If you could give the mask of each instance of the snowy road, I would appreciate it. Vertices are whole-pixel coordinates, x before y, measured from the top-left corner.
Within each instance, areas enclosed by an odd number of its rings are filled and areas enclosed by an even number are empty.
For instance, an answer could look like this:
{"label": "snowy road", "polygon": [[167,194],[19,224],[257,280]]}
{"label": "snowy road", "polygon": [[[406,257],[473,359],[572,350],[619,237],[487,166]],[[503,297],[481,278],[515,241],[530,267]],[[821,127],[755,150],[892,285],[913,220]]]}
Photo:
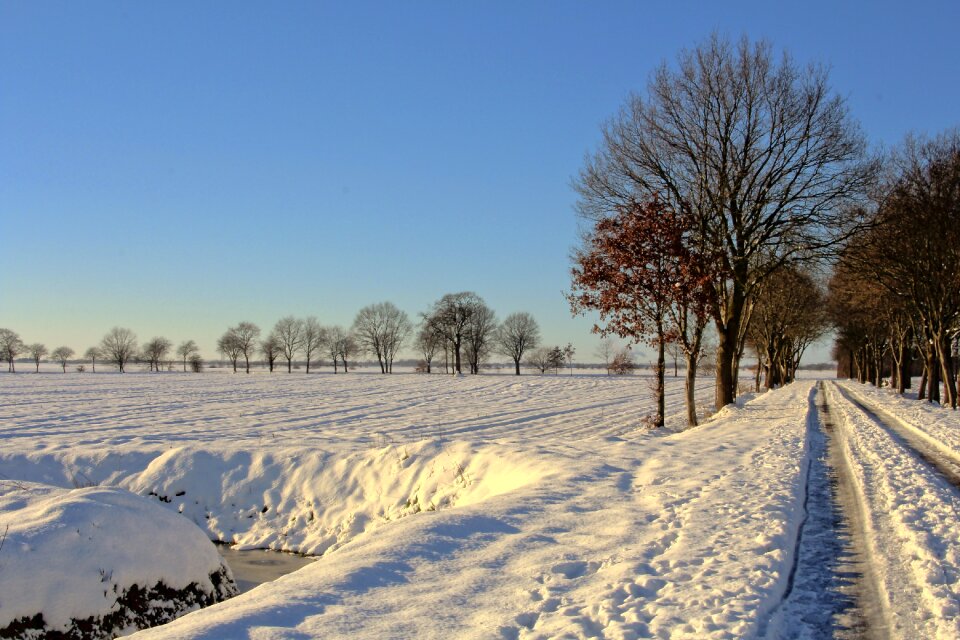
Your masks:
{"label": "snowy road", "polygon": [[781,606],[775,611],[772,637],[859,639],[884,639],[883,607],[865,550],[862,511],[838,437],[821,382],[816,397],[816,404],[808,415],[810,445],[809,468],[803,506],[805,514],[796,545],[795,562]]}

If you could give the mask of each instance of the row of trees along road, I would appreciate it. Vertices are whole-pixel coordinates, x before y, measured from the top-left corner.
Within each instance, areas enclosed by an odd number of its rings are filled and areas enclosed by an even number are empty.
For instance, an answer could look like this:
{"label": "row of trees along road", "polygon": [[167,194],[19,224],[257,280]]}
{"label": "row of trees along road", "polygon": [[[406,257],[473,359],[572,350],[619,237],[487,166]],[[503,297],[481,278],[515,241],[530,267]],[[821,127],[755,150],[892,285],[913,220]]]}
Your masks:
{"label": "row of trees along road", "polygon": [[[644,93],[631,96],[618,114],[604,126],[601,146],[586,162],[576,182],[579,214],[589,226],[581,249],[575,254],[570,302],[574,311],[599,310],[601,321],[594,330],[638,341],[646,340],[658,347],[658,424],[663,424],[663,343],[680,342],[690,362],[696,361],[704,325],[711,320],[717,333],[715,406],[719,409],[735,400],[740,362],[749,340],[752,316],[765,285],[779,274],[806,272],[832,258],[861,222],[858,212],[879,170],[879,161],[868,155],[866,141],[841,96],[832,92],[825,67],[797,65],[788,55],[775,54],[770,44],[742,39],[735,43],[715,35],[693,49],[680,52],[675,67],[665,63],[652,75]],[[693,387],[696,366],[687,366],[688,422],[696,423]],[[782,345],[773,347],[778,370],[785,367]]]}
{"label": "row of trees along road", "polygon": [[[394,360],[413,334],[415,348],[422,357],[423,369],[429,374],[434,359],[443,352],[445,370],[460,373],[464,356],[472,373],[476,373],[493,352],[512,359],[518,376],[521,362],[530,362],[529,354],[540,345],[540,330],[537,322],[528,312],[512,313],[501,323],[497,323],[496,314],[472,291],[445,295],[421,315],[419,326],[415,328],[407,314],[388,301],[370,305],[358,312],[351,327],[323,326],[314,316],[303,319],[288,316],[280,319],[264,338],[258,325],[243,321],[227,330],[217,341],[217,349],[232,365],[235,373],[242,360],[246,373],[259,354],[272,373],[280,359],[285,360],[288,373],[292,371],[294,362],[302,357],[308,374],[312,364],[323,358],[329,359],[336,373],[342,368],[347,373],[351,359],[362,353],[375,357],[383,374],[392,373]],[[163,337],[156,337],[140,346],[134,331],[114,326],[97,345],[87,350],[85,357],[90,360],[95,373],[97,360],[114,365],[122,373],[133,360],[147,363],[152,371],[161,371],[173,351],[181,361],[184,370],[200,371],[202,363],[196,341],[186,340],[173,350],[173,342]],[[8,362],[8,371],[14,371],[14,362],[21,354],[29,352],[38,366],[48,350],[41,344],[26,346],[15,331],[0,328],[0,356]],[[75,352],[69,347],[60,347],[52,354],[64,367]],[[554,349],[562,354],[560,361],[572,362],[573,348],[569,344],[566,350]]]}
{"label": "row of trees along road", "polygon": [[862,213],[870,224],[850,239],[841,255],[829,287],[829,311],[838,330],[834,353],[846,375],[879,385],[889,371],[892,386],[901,394],[910,384],[910,378],[916,359],[923,365],[918,397],[957,408],[957,351],[960,332],[960,132],[952,130],[930,139],[910,136],[888,156],[882,179]]}

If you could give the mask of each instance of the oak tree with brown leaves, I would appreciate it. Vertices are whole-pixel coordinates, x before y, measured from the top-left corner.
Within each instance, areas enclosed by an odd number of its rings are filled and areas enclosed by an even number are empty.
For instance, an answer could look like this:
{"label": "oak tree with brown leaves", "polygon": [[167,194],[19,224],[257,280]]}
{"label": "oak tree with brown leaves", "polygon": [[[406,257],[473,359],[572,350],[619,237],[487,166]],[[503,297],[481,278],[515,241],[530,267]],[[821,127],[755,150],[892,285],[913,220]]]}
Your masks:
{"label": "oak tree with brown leaves", "polygon": [[[635,342],[645,342],[657,349],[656,381],[657,411],[655,426],[663,426],[665,414],[664,381],[666,343],[682,339],[689,345],[695,364],[708,312],[709,261],[691,250],[689,218],[682,216],[655,198],[619,208],[615,215],[598,220],[582,248],[575,253],[572,274],[572,292],[567,296],[575,314],[593,309],[599,312],[601,323],[594,326],[594,331],[604,336],[614,334]],[[696,424],[694,389],[696,364],[687,370],[688,423]],[[697,328],[691,335],[690,319]]]}

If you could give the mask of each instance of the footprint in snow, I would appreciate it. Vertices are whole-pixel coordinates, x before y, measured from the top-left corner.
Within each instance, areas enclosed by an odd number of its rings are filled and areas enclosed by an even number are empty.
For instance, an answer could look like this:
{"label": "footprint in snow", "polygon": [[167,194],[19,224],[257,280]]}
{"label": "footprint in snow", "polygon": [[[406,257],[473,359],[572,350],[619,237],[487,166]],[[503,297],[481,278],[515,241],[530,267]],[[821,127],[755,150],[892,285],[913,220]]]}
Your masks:
{"label": "footprint in snow", "polygon": [[595,572],[601,565],[596,562],[571,561],[557,564],[551,568],[551,572],[562,576],[568,579],[580,578],[589,572]]}

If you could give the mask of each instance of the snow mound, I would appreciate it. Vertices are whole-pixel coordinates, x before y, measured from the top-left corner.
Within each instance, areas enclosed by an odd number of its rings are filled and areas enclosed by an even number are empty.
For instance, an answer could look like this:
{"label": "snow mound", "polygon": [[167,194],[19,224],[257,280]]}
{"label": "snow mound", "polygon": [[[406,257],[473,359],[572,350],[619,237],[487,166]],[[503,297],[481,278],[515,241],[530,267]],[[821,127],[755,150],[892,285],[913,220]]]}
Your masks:
{"label": "snow mound", "polygon": [[0,591],[0,638],[82,637],[87,638],[107,637],[169,621],[182,613],[227,599],[237,592],[232,576],[203,532],[185,519],[123,489],[98,487],[64,489],[36,483],[0,481]]}
{"label": "snow mound", "polygon": [[185,447],[170,450],[156,457],[143,472],[120,481],[122,485],[137,493],[154,497],[206,529],[211,537],[242,549],[267,548],[320,556],[383,524],[418,512],[429,512],[479,503],[539,480],[548,473],[544,463],[526,460],[495,445],[474,446],[463,442],[442,444],[426,441],[405,446],[392,446],[350,453],[295,449],[251,452],[245,449],[215,450]]}

